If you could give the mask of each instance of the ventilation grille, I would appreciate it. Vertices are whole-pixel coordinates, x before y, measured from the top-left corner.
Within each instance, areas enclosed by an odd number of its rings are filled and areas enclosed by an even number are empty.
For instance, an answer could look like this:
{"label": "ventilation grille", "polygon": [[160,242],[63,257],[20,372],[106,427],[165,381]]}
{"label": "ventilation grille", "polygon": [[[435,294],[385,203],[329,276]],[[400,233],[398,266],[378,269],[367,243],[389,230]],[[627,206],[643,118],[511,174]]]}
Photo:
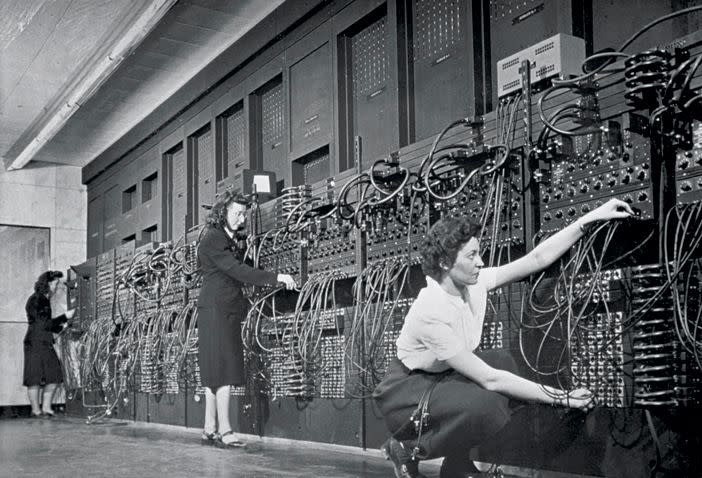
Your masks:
{"label": "ventilation grille", "polygon": [[201,182],[213,176],[213,168],[212,159],[213,143],[211,130],[208,130],[197,138],[198,166],[198,174]]}
{"label": "ventilation grille", "polygon": [[284,106],[282,82],[278,82],[262,93],[261,97],[262,111],[262,141],[264,148],[274,148],[280,145],[283,138],[284,126]]}
{"label": "ventilation grille", "polygon": [[351,44],[352,82],[354,99],[365,96],[373,96],[377,92],[381,92],[386,85],[388,74],[387,35],[386,19],[383,17],[362,30],[352,37]]}
{"label": "ventilation grille", "polygon": [[502,65],[501,69],[504,70],[506,70],[513,67],[514,66],[519,64],[521,60],[519,59],[521,58],[514,58],[514,59],[507,62],[503,64]]}
{"label": "ventilation grille", "polygon": [[312,184],[327,178],[329,175],[329,152],[325,152],[320,154],[314,159],[304,164],[303,179],[305,184]]}
{"label": "ventilation grille", "polygon": [[236,168],[236,163],[242,161],[244,156],[245,138],[245,120],[243,107],[235,110],[226,120],[227,136],[226,155],[229,167],[229,175],[231,176]]}
{"label": "ventilation grille", "polygon": [[171,155],[171,161],[173,170],[172,185],[172,231],[173,235],[172,239],[176,239],[183,235],[185,230],[185,217],[187,213],[187,182],[186,165],[184,151],[182,148]]}
{"label": "ventilation grille", "polygon": [[548,76],[553,72],[555,71],[555,67],[554,63],[549,65],[541,68],[535,71],[534,74],[538,79],[543,78]]}
{"label": "ventilation grille", "polygon": [[424,61],[436,62],[448,55],[452,48],[459,44],[463,36],[460,0],[417,0],[415,4],[414,40],[413,49],[415,62]]}
{"label": "ventilation grille", "polygon": [[539,47],[540,48],[535,49],[534,54],[537,56],[548,51],[553,49],[555,45],[554,42],[550,42],[546,44]]}

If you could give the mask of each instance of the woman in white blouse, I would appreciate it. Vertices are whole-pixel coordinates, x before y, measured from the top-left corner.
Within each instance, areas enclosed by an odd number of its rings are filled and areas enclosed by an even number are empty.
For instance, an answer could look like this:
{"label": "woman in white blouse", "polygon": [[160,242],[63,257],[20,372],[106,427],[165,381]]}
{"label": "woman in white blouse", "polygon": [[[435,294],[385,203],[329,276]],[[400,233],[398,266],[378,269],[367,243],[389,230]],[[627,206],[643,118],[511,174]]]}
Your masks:
{"label": "woman in white blouse", "polygon": [[[476,470],[468,458],[469,449],[494,435],[509,422],[508,398],[587,410],[594,406],[592,393],[586,389],[564,390],[538,384],[513,373],[516,367],[512,358],[503,351],[476,352],[481,337],[488,291],[522,279],[551,265],[582,237],[589,223],[629,217],[635,214],[626,202],[614,199],[588,213],[543,242],[522,258],[498,267],[485,268],[479,250],[480,226],[463,217],[441,219],[430,229],[422,248],[422,268],[427,277],[427,287],[421,290],[407,315],[397,343],[398,357],[390,366],[384,379],[375,390],[374,397],[384,416],[388,429],[393,435],[383,447],[393,464],[397,478],[423,477],[418,470],[419,459],[445,457],[440,476],[446,478]],[[420,420],[423,411],[428,412],[429,420]]]}

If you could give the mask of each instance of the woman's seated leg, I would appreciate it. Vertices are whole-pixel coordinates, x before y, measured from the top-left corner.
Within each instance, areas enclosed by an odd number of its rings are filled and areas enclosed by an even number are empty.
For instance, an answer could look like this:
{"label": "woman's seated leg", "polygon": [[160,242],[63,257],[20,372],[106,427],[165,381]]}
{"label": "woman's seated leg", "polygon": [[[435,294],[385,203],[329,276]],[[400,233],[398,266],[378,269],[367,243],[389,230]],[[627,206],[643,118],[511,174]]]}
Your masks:
{"label": "woman's seated leg", "polygon": [[452,373],[437,385],[430,400],[428,425],[420,444],[427,458],[433,458],[463,453],[467,454],[470,448],[494,435],[510,421],[510,414],[507,397],[483,388],[457,373]]}

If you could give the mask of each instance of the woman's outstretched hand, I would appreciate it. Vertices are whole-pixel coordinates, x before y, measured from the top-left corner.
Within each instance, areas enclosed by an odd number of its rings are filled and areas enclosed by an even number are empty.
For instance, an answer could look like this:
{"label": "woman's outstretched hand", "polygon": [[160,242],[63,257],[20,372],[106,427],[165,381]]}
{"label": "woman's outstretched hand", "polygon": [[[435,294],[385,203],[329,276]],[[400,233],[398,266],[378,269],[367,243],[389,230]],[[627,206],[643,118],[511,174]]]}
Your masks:
{"label": "woman's outstretched hand", "polygon": [[589,212],[582,217],[581,220],[584,224],[597,221],[607,221],[613,219],[622,219],[634,216],[635,214],[629,204],[621,200],[614,198],[612,198],[604,204]]}

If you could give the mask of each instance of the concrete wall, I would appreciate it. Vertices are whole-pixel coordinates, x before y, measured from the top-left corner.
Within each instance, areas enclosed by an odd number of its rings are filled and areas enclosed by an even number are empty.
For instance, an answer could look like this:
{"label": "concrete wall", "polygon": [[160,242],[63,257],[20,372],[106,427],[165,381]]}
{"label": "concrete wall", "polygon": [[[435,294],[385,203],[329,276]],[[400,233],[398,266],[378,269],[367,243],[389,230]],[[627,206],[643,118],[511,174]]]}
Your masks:
{"label": "concrete wall", "polygon": [[[0,161],[0,225],[48,228],[50,233],[49,268],[65,271],[69,265],[83,262],[86,258],[87,190],[81,183],[81,169],[77,167],[32,162],[23,170],[7,172]],[[22,342],[26,329],[26,318],[23,308],[24,302],[32,291],[30,287],[12,280],[12,271],[2,270],[3,279],[0,283],[0,296],[20,297],[24,300],[12,301],[11,310],[4,307],[0,321],[0,406],[27,404],[25,389],[22,385],[22,375],[23,357]],[[0,243],[0,248],[8,246]]]}

